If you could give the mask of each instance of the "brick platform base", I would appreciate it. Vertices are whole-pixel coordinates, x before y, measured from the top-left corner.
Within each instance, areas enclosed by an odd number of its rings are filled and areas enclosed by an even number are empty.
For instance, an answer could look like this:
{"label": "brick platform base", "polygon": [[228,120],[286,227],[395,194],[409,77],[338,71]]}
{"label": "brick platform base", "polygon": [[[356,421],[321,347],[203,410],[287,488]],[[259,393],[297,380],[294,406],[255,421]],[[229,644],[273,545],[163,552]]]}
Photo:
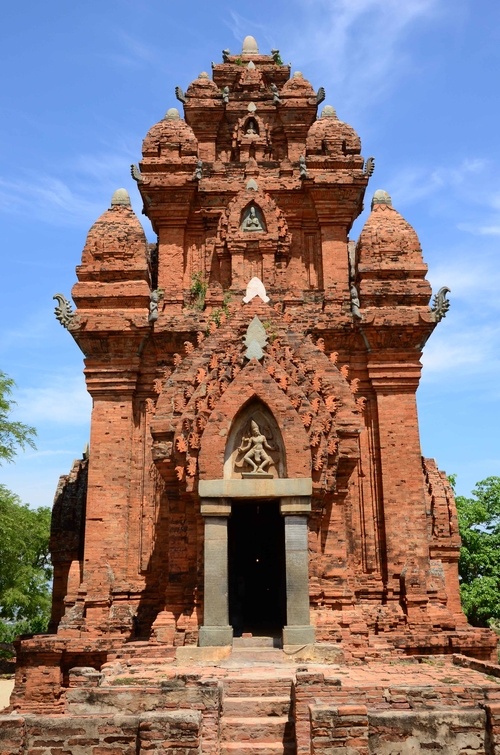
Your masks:
{"label": "brick platform base", "polygon": [[100,671],[82,667],[72,669],[58,699],[45,703],[46,714],[31,714],[34,695],[13,696],[10,714],[0,717],[0,752],[4,755],[62,755],[68,751],[77,755],[133,755],[154,751],[176,755],[257,755],[284,753],[288,755],[402,755],[432,752],[454,755],[463,754],[500,755],[500,666],[461,656],[406,658],[360,664],[295,664],[285,652],[272,647],[235,647],[231,653],[206,648],[194,649],[198,656],[196,665],[184,665],[186,647],[167,658],[143,653],[142,657],[120,657],[104,664]]}

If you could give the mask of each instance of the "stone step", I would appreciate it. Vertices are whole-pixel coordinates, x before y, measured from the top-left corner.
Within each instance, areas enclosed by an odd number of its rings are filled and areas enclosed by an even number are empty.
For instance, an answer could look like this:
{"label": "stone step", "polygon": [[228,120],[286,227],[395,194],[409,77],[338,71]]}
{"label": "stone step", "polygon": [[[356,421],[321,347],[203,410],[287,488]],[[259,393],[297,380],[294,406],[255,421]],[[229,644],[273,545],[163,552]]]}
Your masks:
{"label": "stone step", "polygon": [[224,697],[223,712],[224,717],[240,717],[247,716],[251,717],[282,716],[289,716],[291,705],[291,700],[289,695],[285,696],[231,697]]}
{"label": "stone step", "polygon": [[295,755],[296,751],[296,745],[292,742],[255,743],[251,742],[221,742],[220,751],[220,755]]}
{"label": "stone step", "polygon": [[254,636],[250,637],[235,637],[233,640],[233,648],[252,648],[259,647],[282,648],[282,641],[281,637],[265,636]]}
{"label": "stone step", "polygon": [[160,644],[142,642],[140,643],[127,643],[115,653],[112,655],[114,659],[136,659],[175,659],[176,648]]}
{"label": "stone step", "polygon": [[229,742],[258,742],[263,743],[276,742],[294,741],[295,729],[293,720],[290,720],[288,716],[272,717],[228,717],[222,716],[220,723],[220,731],[222,741]]}
{"label": "stone step", "polygon": [[282,697],[291,695],[293,681],[292,677],[277,677],[262,675],[254,675],[246,674],[245,677],[240,676],[228,677],[223,680],[224,697],[260,697],[264,692],[266,697],[271,697],[273,696]]}
{"label": "stone step", "polygon": [[266,665],[281,664],[289,664],[289,659],[281,649],[272,647],[253,647],[237,647],[233,649],[229,659],[225,662],[225,666],[233,664],[237,665],[254,664]]}

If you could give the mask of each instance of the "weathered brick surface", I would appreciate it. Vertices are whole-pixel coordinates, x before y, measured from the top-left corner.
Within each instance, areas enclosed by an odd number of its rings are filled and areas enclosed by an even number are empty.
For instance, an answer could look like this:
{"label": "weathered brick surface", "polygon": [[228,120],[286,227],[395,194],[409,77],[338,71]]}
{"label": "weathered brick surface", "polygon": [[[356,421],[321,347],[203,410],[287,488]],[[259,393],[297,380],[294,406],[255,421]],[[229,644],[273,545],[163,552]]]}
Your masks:
{"label": "weathered brick surface", "polygon": [[487,755],[491,753],[487,740],[485,711],[481,709],[472,709],[467,711],[456,709],[447,711],[383,712],[369,714],[369,753],[380,755],[403,755],[410,752],[415,754],[431,752],[446,755],[459,755],[468,754]]}
{"label": "weathered brick surface", "polygon": [[368,755],[368,718],[366,706],[361,705],[345,705],[337,707],[333,707],[326,705],[310,705],[311,747],[310,752],[314,755],[356,755]]}
{"label": "weathered brick surface", "polygon": [[[225,477],[229,440],[245,405],[268,411],[280,432],[281,476],[313,479],[308,547],[311,620],[324,654],[349,662],[412,655],[459,653],[489,662],[495,657],[496,637],[488,630],[469,628],[460,607],[457,566],[460,545],[453,491],[433,460],[421,458],[416,399],[421,369],[421,350],[436,325],[418,234],[378,191],[358,242],[349,241],[349,230],[362,208],[371,169],[362,156],[359,136],[328,107],[320,115],[312,83],[266,54],[249,57],[230,56],[187,87],[183,118],[173,109],[145,135],[140,166],[132,171],[158,243],[150,244],[123,191],[89,230],[72,295],[77,307],[68,329],[84,354],[86,382],[93,401],[89,458],[76,462],[68,478],[62,478],[56,495],[51,543],[55,571],[52,634],[20,641],[13,706],[18,711],[52,714],[82,704],[82,690],[91,686],[97,700],[118,713],[125,697],[102,689],[99,674],[108,662],[174,663],[176,646],[197,644],[204,607],[204,528],[197,483]],[[297,679],[297,740],[302,750],[309,744],[313,688],[338,707],[352,702],[347,694],[319,674]],[[418,694],[353,690],[359,705],[405,709],[417,703]],[[246,359],[245,333],[255,315],[264,323],[267,338],[262,359]],[[205,706],[203,714],[204,749],[217,743],[218,708]],[[481,694],[439,690],[440,705],[476,704]],[[253,276],[261,277],[270,299],[243,303],[246,285]],[[367,742],[353,734],[343,744],[363,752]],[[162,724],[152,720],[144,729],[153,744]],[[247,214],[253,206],[259,229],[246,231]],[[193,274],[207,286],[203,297],[193,287]],[[192,706],[192,690],[182,690],[179,697]]]}
{"label": "weathered brick surface", "polygon": [[106,716],[48,716],[0,717],[0,752],[4,755],[62,755],[67,752],[76,755],[135,755],[155,751],[164,755],[200,755],[200,730],[201,714],[196,711],[146,712],[139,716],[124,715]]}
{"label": "weathered brick surface", "polygon": [[24,719],[19,716],[0,716],[0,753],[3,755],[23,755],[25,748],[25,736]]}

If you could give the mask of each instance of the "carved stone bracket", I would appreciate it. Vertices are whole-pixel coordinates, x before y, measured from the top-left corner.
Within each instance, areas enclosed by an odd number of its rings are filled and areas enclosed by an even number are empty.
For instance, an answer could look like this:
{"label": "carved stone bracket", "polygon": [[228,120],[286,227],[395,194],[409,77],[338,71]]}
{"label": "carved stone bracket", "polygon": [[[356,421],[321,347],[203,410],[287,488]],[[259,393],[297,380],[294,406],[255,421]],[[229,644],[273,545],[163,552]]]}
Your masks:
{"label": "carved stone bracket", "polygon": [[55,315],[57,320],[67,329],[68,329],[72,322],[74,317],[74,315],[70,301],[66,299],[64,295],[60,294],[54,294],[53,299],[57,300],[58,304],[55,309]]}

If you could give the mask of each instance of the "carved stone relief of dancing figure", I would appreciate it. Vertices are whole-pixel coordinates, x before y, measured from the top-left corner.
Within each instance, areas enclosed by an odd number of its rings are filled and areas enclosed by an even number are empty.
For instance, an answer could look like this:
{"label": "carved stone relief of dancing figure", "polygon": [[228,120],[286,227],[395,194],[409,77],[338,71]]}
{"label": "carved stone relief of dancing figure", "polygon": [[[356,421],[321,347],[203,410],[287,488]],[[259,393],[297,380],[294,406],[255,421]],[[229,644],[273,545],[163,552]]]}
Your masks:
{"label": "carved stone relief of dancing figure", "polygon": [[273,462],[271,456],[267,453],[265,449],[272,451],[276,450],[269,444],[265,435],[261,433],[260,429],[256,422],[252,419],[251,424],[251,433],[250,437],[243,438],[242,442],[237,452],[246,454],[240,462],[236,462],[235,466],[241,468],[246,463],[252,467],[252,473],[257,474],[267,474],[266,470]]}

